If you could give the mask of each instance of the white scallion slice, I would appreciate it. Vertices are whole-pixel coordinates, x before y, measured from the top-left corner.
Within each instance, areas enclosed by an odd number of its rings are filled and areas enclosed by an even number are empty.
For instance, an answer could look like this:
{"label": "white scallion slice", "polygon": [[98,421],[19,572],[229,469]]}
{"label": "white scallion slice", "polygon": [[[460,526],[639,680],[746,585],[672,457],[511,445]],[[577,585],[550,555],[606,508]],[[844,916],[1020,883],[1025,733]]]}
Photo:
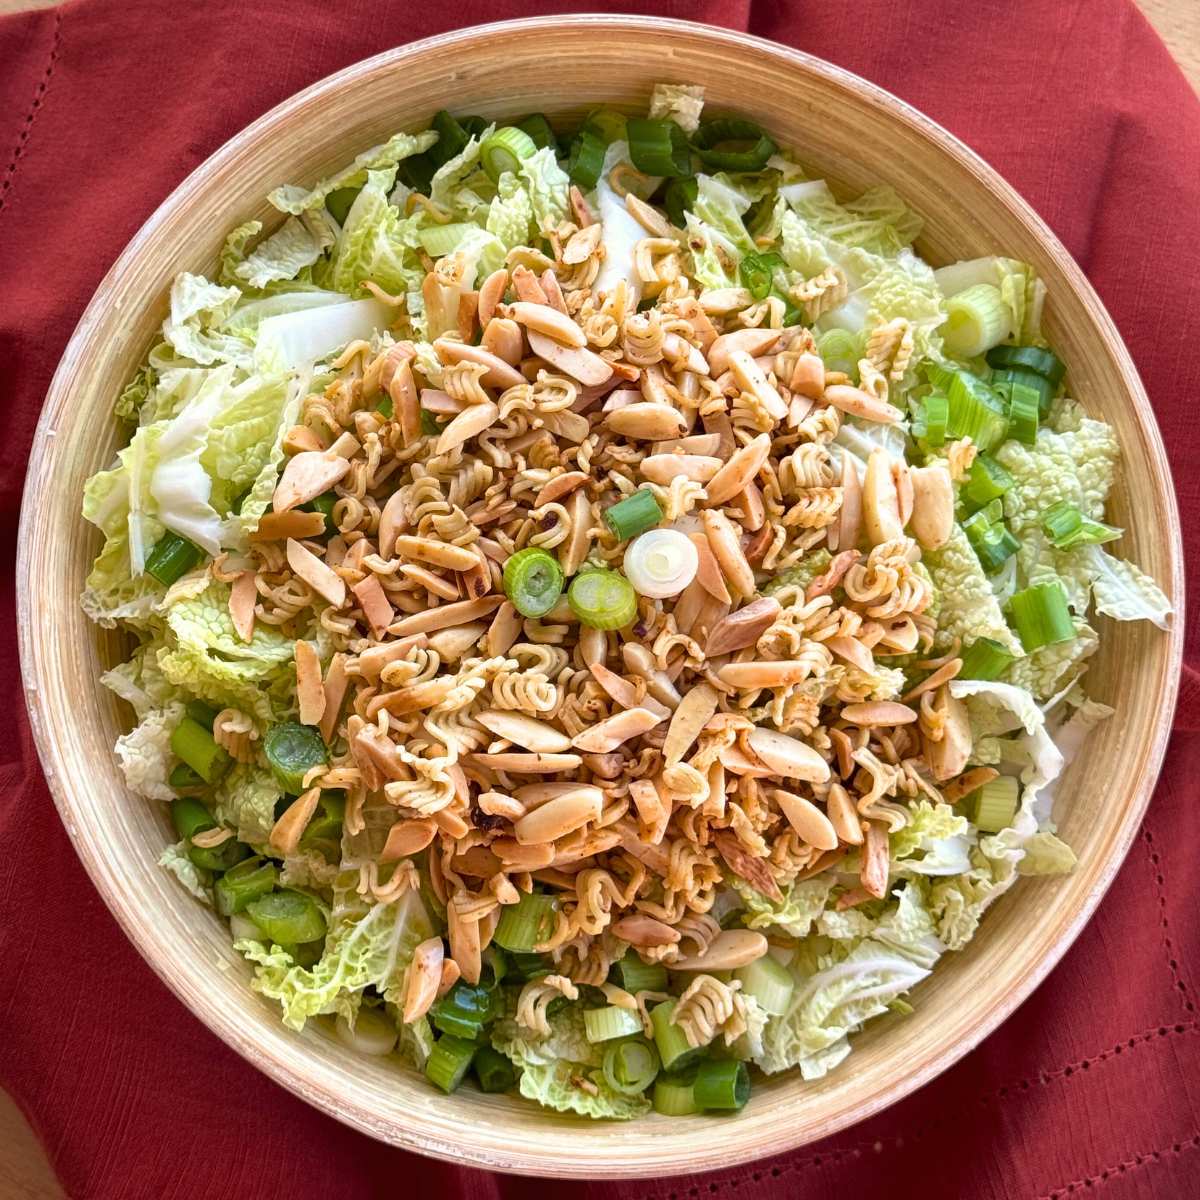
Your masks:
{"label": "white scallion slice", "polygon": [[698,553],[695,546],[685,534],[673,529],[653,529],[639,536],[631,542],[624,557],[623,567],[625,576],[640,595],[660,599],[676,596],[686,588],[695,577],[699,564]]}

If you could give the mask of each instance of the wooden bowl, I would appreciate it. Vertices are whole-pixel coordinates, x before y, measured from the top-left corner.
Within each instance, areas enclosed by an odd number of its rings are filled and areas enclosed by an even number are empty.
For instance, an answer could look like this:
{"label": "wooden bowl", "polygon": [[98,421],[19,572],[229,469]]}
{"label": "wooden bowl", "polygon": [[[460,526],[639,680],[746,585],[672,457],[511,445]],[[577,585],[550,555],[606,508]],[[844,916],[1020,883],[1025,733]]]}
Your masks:
{"label": "wooden bowl", "polygon": [[921,249],[934,264],[998,251],[1033,263],[1048,285],[1047,334],[1070,367],[1074,395],[1116,427],[1125,458],[1110,517],[1127,531],[1120,549],[1154,576],[1180,605],[1182,585],[1178,516],[1162,443],[1139,379],[1112,322],[1075,262],[1012,188],[946,131],[873,85],[816,59],[745,35],[669,20],[585,16],[511,22],[449,34],[378,55],[309,88],[258,120],[197,169],[150,218],[106,277],[84,315],[52,384],[32,451],[20,536],[18,585],[24,682],[36,740],[61,816],[95,885],[144,957],[192,1011],[238,1052],[300,1096],[348,1124],[398,1146],[465,1164],[548,1177],[660,1176],[725,1167],[798,1146],[868,1117],[935,1077],[985,1037],[1029,995],[1075,938],[1110,883],[1132,840],[1155,782],[1171,721],[1181,653],[1181,614],[1169,635],[1147,625],[1104,623],[1103,647],[1088,675],[1092,693],[1117,705],[1118,714],[1074,765],[1060,793],[1062,832],[1079,854],[1079,867],[1067,878],[1024,881],[995,906],[966,952],[947,955],[916,993],[913,1016],[875,1021],[857,1040],[849,1064],[810,1084],[793,1074],[758,1083],[748,1109],[718,1126],[704,1118],[591,1123],[548,1113],[527,1102],[465,1089],[447,1098],[399,1064],[353,1055],[315,1021],[301,1036],[284,1029],[275,1008],[255,995],[223,924],[154,863],[170,835],[163,807],[129,795],[111,755],[128,714],[96,680],[121,647],[85,619],[77,601],[98,540],[79,516],[83,480],[108,463],[119,441],[110,406],[157,332],[174,274],[211,266],[226,229],[250,217],[272,219],[264,197],[277,183],[314,181],[399,128],[421,128],[442,105],[495,118],[537,110],[565,118],[602,102],[642,112],[655,81],[703,82],[710,107],[752,115],[819,173],[853,189],[889,181],[928,222]]}

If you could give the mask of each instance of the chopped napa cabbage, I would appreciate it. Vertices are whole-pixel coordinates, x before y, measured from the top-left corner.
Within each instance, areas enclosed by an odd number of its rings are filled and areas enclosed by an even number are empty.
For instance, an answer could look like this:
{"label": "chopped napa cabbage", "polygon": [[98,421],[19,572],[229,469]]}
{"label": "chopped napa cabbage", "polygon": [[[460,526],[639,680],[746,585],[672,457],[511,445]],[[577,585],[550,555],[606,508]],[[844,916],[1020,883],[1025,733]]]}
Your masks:
{"label": "chopped napa cabbage", "polygon": [[482,142],[494,131],[495,125],[490,125],[479,137],[472,136],[459,154],[442,164],[434,174],[430,187],[429,197],[436,205],[463,219],[474,219],[486,211],[487,203],[482,192],[491,193],[491,182],[478,167]]}
{"label": "chopped napa cabbage", "polygon": [[1041,647],[1011,665],[1004,677],[1005,681],[1027,690],[1040,700],[1051,697],[1067,678],[1077,673],[1082,663],[1099,649],[1099,635],[1084,620],[1076,619],[1075,624],[1077,635],[1073,640]]}
{"label": "chopped napa cabbage", "polygon": [[175,798],[175,791],[168,785],[168,776],[175,759],[170,747],[170,737],[183,715],[183,703],[173,702],[160,709],[150,710],[133,729],[119,737],[115,746],[115,754],[127,784],[133,792],[151,799],[169,801]]}
{"label": "chopped napa cabbage", "polygon": [[351,1021],[357,1013],[365,987],[373,987],[387,1000],[394,1003],[403,996],[405,976],[415,948],[434,933],[418,891],[409,890],[390,903],[365,906],[355,892],[336,895],[322,956],[311,968],[298,967],[284,949],[245,938],[234,944],[236,949],[257,965],[252,987],[281,1004],[284,1024],[299,1031],[312,1016],[335,1013]]}
{"label": "chopped napa cabbage", "polygon": [[967,820],[947,804],[933,804],[922,799],[909,807],[910,823],[891,834],[892,873],[901,877],[954,875],[968,869],[970,845]]}
{"label": "chopped napa cabbage", "polygon": [[249,255],[249,247],[262,231],[262,221],[251,220],[243,223],[231,230],[226,236],[218,261],[217,282],[223,286],[240,286],[242,281],[237,272]]}
{"label": "chopped napa cabbage", "polygon": [[648,114],[651,119],[668,119],[674,121],[685,133],[694,134],[699,127],[704,100],[704,87],[696,85],[659,83],[654,87],[651,97]]}
{"label": "chopped napa cabbage", "polygon": [[637,243],[646,237],[646,231],[629,212],[622,197],[608,183],[609,172],[618,164],[629,161],[627,143],[619,139],[608,146],[601,175],[591,199],[601,224],[605,255],[593,286],[593,294],[611,293],[619,282],[624,281],[630,303],[636,305],[642,295],[642,282],[635,268],[634,253]]}
{"label": "chopped napa cabbage", "polygon": [[543,146],[528,158],[521,161],[520,172],[526,187],[536,227],[543,234],[555,229],[568,218],[570,179],[558,164],[553,148]]}
{"label": "chopped napa cabbage", "polygon": [[1022,646],[1008,625],[976,555],[960,525],[956,523],[949,539],[940,549],[926,553],[923,558],[939,594],[941,606],[939,614],[939,645],[957,636],[966,645],[982,636],[1000,642],[1010,654],[1020,657],[1024,652]]}
{"label": "chopped napa cabbage", "polygon": [[155,647],[153,643],[145,643],[137,647],[128,661],[117,665],[103,674],[99,681],[131,705],[139,718],[145,717],[151,710],[164,707],[176,698],[175,690],[158,668],[155,656]]}
{"label": "chopped napa cabbage", "polygon": [[421,1017],[410,1023],[404,1023],[402,1019],[402,1010],[397,1006],[389,1005],[388,1010],[394,1021],[398,1030],[397,1054],[418,1070],[423,1070],[433,1049],[435,1041],[432,1027],[427,1017]]}
{"label": "chopped napa cabbage", "polygon": [[327,214],[322,220],[319,212],[307,211],[301,216],[289,218],[272,234],[257,245],[232,271],[237,280],[259,290],[274,282],[293,279],[305,268],[313,266],[333,243],[335,234]]}
{"label": "chopped napa cabbage", "polygon": [[265,843],[275,822],[275,805],[284,794],[272,772],[253,763],[237,763],[224,777],[212,791],[213,815],[223,824],[233,827],[242,842],[257,846]]}
{"label": "chopped napa cabbage", "polygon": [[166,342],[183,358],[204,366],[226,363],[249,365],[252,358],[252,348],[248,340],[222,331],[222,326],[242,296],[239,287],[223,287],[197,275],[184,272],[176,277],[171,289],[169,314],[163,325],[163,335]]}
{"label": "chopped napa cabbage", "polygon": [[1098,612],[1119,620],[1149,620],[1161,629],[1168,630],[1173,607],[1155,581],[1130,562],[1116,558],[1105,552],[1101,546],[1092,545],[1078,548],[1074,553],[1082,559],[1091,576],[1093,600]]}
{"label": "chopped napa cabbage", "polygon": [[158,860],[158,865],[170,872],[189,893],[206,905],[211,905],[208,875],[194,864],[187,855],[185,841],[180,841],[165,848]]}
{"label": "chopped napa cabbage", "polygon": [[1027,875],[1065,874],[1073,870],[1077,862],[1077,857],[1071,848],[1056,835],[1048,831],[1041,831],[1031,836],[1025,844],[1025,853],[1018,865],[1018,874]]}
{"label": "chopped napa cabbage", "polygon": [[277,369],[292,370],[329,358],[336,351],[355,340],[373,340],[394,321],[394,312],[382,302],[369,298],[339,304],[315,306],[266,318],[259,324],[257,354],[263,363]]}
{"label": "chopped napa cabbage", "polygon": [[747,912],[745,923],[748,928],[757,929],[775,927],[794,937],[801,938],[807,936],[828,902],[830,892],[836,882],[831,873],[808,880],[792,882],[784,891],[782,901],[778,904],[737,877],[731,877],[732,886],[742,898]]}
{"label": "chopped napa cabbage", "polygon": [[506,251],[528,243],[534,219],[534,213],[529,194],[516,175],[511,172],[505,172],[498,182],[497,193],[490,203],[485,223],[486,228],[503,246]]}

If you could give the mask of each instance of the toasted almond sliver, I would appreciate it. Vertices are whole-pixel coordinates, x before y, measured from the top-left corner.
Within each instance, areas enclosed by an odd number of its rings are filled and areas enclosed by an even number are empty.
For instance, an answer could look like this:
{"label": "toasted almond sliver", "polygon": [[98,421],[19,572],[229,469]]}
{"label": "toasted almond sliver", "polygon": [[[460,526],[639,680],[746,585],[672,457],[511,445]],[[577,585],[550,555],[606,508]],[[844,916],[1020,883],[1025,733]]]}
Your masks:
{"label": "toasted almond sliver", "polygon": [[475,719],[492,733],[530,751],[541,753],[561,753],[570,749],[571,740],[568,736],[547,723],[519,713],[493,709],[477,712]]}
{"label": "toasted almond sliver", "polygon": [[492,595],[475,600],[455,602],[405,617],[389,626],[388,632],[397,636],[419,633],[427,633],[476,620],[489,614],[504,601],[504,596]]}
{"label": "toasted almond sliver", "polygon": [[602,809],[603,795],[599,788],[580,788],[573,792],[557,797],[522,817],[514,826],[514,833],[518,842],[527,845],[551,842],[572,832],[599,818]]}
{"label": "toasted almond sliver", "polygon": [[461,626],[451,627],[437,632],[429,636],[429,646],[436,651],[443,662],[456,662],[472,649],[486,631],[486,625],[482,622],[471,622]]}
{"label": "toasted almond sliver", "polygon": [[299,542],[290,538],[286,541],[286,552],[287,560],[294,573],[306,582],[335,608],[340,608],[346,601],[346,587],[343,579]]}
{"label": "toasted almond sliver", "polygon": [[686,755],[704,727],[716,712],[719,696],[717,689],[707,682],[703,682],[685,693],[681,702],[672,716],[662,750],[665,764],[669,766],[678,762]]}
{"label": "toasted almond sliver", "polygon": [[681,938],[680,931],[645,914],[636,913],[620,919],[613,924],[612,931],[615,936],[635,946],[645,948],[678,944]]}
{"label": "toasted almond sliver", "polygon": [[673,454],[653,454],[643,459],[639,468],[646,479],[664,486],[669,486],[673,479],[681,476],[705,484],[719,474],[722,469],[722,461],[716,457],[703,455]]}
{"label": "toasted almond sliver", "polygon": [[486,646],[489,657],[496,657],[504,655],[516,641],[520,634],[522,626],[522,619],[510,601],[505,600],[498,608],[488,628]]}
{"label": "toasted almond sliver", "polygon": [[415,581],[434,595],[448,601],[458,601],[462,595],[455,578],[445,578],[417,564],[405,563],[400,566],[399,573]]}
{"label": "toasted almond sliver", "polygon": [[263,514],[255,531],[249,535],[249,540],[254,543],[258,543],[289,538],[303,539],[317,536],[325,531],[325,518],[322,513],[290,509],[283,512],[268,512]]}
{"label": "toasted almond sliver", "polygon": [[808,844],[822,850],[833,850],[838,844],[838,836],[829,818],[814,804],[806,798],[781,789],[771,789],[771,795],[797,834]]}
{"label": "toasted almond sliver", "polygon": [[982,766],[963,773],[941,788],[943,798],[947,804],[955,804],[964,797],[998,777],[999,773],[994,767]]}
{"label": "toasted almond sliver", "polygon": [[741,448],[722,466],[706,485],[707,503],[710,507],[720,506],[742,494],[757,475],[770,454],[772,444],[770,434],[763,433]]}
{"label": "toasted almond sliver", "polygon": [[436,454],[441,455],[447,453],[486,430],[499,419],[499,407],[489,400],[480,403],[471,405],[449,423],[442,432],[436,445]]}
{"label": "toasted almond sliver", "polygon": [[532,350],[536,355],[585,385],[599,385],[609,380],[614,372],[614,367],[599,355],[585,348],[566,346],[532,328],[528,328],[528,339]]}
{"label": "toasted almond sliver", "polygon": [[520,753],[503,752],[494,754],[482,753],[471,754],[470,758],[477,764],[499,771],[510,772],[516,774],[558,774],[565,771],[575,769],[582,765],[582,760],[579,755],[570,753]]}
{"label": "toasted almond sliver", "polygon": [[382,708],[397,716],[428,709],[443,701],[455,685],[453,676],[440,676],[411,686],[379,694],[371,698],[366,709],[368,720],[372,720]]}
{"label": "toasted almond sliver", "polygon": [[449,543],[441,542],[433,538],[405,535],[396,537],[394,544],[394,553],[407,558],[412,558],[457,571],[465,571],[471,569],[478,561],[477,556],[472,550]]}
{"label": "toasted almond sliver", "polygon": [[751,750],[773,774],[813,783],[823,783],[830,778],[830,768],[818,752],[806,743],[786,734],[760,727],[752,730],[746,738]]}
{"label": "toasted almond sliver", "polygon": [[545,484],[534,499],[534,506],[539,507],[544,504],[560,500],[588,481],[589,477],[586,473],[575,471],[564,473],[555,477]]}
{"label": "toasted almond sliver", "polygon": [[840,842],[852,845],[862,845],[864,838],[861,819],[852,798],[841,784],[836,783],[830,786],[826,801],[827,814]]}
{"label": "toasted almond sliver", "polygon": [[299,718],[303,725],[318,726],[324,714],[326,699],[321,677],[320,662],[315,648],[307,640],[299,639],[294,644],[294,656],[296,675]]}
{"label": "toasted almond sliver", "polygon": [[416,947],[409,966],[405,982],[405,997],[403,1015],[404,1023],[409,1024],[424,1016],[437,998],[445,963],[443,942],[440,936],[430,938]]}
{"label": "toasted almond sliver", "polygon": [[419,852],[430,845],[437,833],[437,826],[431,818],[399,821],[390,828],[386,841],[380,855],[380,861],[384,863],[393,862]]}
{"label": "toasted almond sliver", "polygon": [[672,971],[711,971],[735,969],[753,962],[767,954],[769,947],[766,937],[756,930],[742,929],[722,930],[702,954],[683,956],[669,964]]}
{"label": "toasted almond sliver", "polygon": [[606,753],[616,749],[626,741],[650,730],[662,721],[663,717],[645,707],[637,707],[616,714],[583,731],[574,738],[572,743],[576,748],[593,753]]}
{"label": "toasted almond sliver", "polygon": [[871,821],[867,825],[860,874],[860,881],[864,889],[873,897],[882,899],[887,893],[890,865],[889,831],[881,822]]}
{"label": "toasted almond sliver", "polygon": [[918,714],[906,705],[891,701],[875,701],[845,705],[840,711],[840,717],[850,723],[862,727],[892,726],[916,722]]}
{"label": "toasted almond sliver", "polygon": [[229,609],[232,622],[239,637],[243,642],[250,643],[253,637],[257,591],[255,571],[244,571],[236,578],[231,587],[229,602]]}
{"label": "toasted almond sliver", "polygon": [[548,304],[538,304],[520,300],[508,306],[507,315],[523,326],[553,339],[564,346],[579,348],[586,346],[587,340],[583,331],[570,317]]}
{"label": "toasted almond sliver", "polygon": [[331,452],[304,451],[293,456],[287,463],[272,498],[272,507],[275,512],[287,511],[307,502],[331,488],[344,477],[351,467],[349,461]]}
{"label": "toasted almond sliver", "polygon": [[303,425],[297,425],[288,430],[283,439],[281,445],[285,454],[292,455],[308,451],[322,452],[325,448],[315,432]]}
{"label": "toasted almond sliver", "polygon": [[718,676],[722,682],[739,689],[747,689],[786,686],[802,682],[811,672],[809,666],[802,661],[760,661],[752,660],[745,662],[731,662],[720,668]]}
{"label": "toasted almond sliver", "polygon": [[739,535],[729,520],[720,511],[708,509],[703,512],[702,518],[710,548],[728,583],[738,596],[747,597],[753,595],[756,590],[754,574],[742,549]]}
{"label": "toasted almond sliver", "polygon": [[320,723],[320,731],[323,739],[328,745],[332,741],[349,681],[346,671],[346,654],[339,652],[333,655],[323,683],[325,699],[324,711]]}
{"label": "toasted almond sliver", "polygon": [[269,836],[269,845],[284,856],[294,853],[304,832],[316,809],[322,789],[315,787],[309,789],[295,800],[275,823]]}
{"label": "toasted almond sliver", "polygon": [[403,657],[412,649],[425,646],[428,640],[423,633],[417,633],[385,644],[369,647],[358,654],[356,661],[356,673],[370,679],[376,678],[388,664]]}
{"label": "toasted almond sliver", "polygon": [[376,639],[382,638],[394,615],[394,611],[376,575],[369,575],[356,584],[351,589],[359,603]]}

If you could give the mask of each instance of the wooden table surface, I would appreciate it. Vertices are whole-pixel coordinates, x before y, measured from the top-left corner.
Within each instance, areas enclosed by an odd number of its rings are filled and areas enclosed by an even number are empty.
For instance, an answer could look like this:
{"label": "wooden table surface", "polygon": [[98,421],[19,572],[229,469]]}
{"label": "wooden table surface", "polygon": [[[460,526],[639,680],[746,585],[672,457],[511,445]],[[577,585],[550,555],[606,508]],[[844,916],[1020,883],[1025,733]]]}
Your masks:
{"label": "wooden table surface", "polygon": [[[15,1103],[0,1089],[0,1196],[7,1200],[62,1200],[64,1194],[49,1166],[41,1147]],[[1200,0],[1137,0],[1139,6],[1168,46],[1194,88],[1200,95]],[[0,0],[0,15],[39,8],[53,7],[55,0]]]}

